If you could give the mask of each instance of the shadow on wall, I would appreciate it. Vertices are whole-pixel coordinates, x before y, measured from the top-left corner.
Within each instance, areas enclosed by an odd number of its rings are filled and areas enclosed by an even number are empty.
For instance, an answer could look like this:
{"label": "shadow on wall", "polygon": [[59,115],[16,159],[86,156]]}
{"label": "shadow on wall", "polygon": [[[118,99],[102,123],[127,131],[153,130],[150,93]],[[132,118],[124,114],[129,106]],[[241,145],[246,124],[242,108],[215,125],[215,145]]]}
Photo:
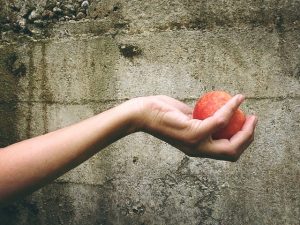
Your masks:
{"label": "shadow on wall", "polygon": [[74,224],[73,218],[75,218],[74,209],[72,202],[73,201],[69,194],[68,190],[65,189],[69,187],[63,184],[51,184],[47,186],[36,192],[33,196],[29,196],[24,199],[15,202],[0,208],[0,224],[11,225],[29,224],[31,225],[48,224],[49,220],[52,224]]}

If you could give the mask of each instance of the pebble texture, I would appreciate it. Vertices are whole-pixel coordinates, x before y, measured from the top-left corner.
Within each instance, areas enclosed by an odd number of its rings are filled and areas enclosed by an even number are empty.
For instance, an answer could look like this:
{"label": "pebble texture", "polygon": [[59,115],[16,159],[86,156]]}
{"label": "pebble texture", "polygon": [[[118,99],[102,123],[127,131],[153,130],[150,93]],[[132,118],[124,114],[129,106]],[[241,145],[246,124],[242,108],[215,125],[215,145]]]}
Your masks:
{"label": "pebble texture", "polygon": [[243,93],[248,97],[242,107],[245,112],[258,114],[259,120],[254,143],[242,156],[238,162],[234,163],[204,159],[190,158],[167,144],[143,133],[131,135],[113,144],[94,156],[89,160],[45,187],[19,201],[0,208],[0,225],[97,224],[109,225],[113,224],[148,225],[155,224],[236,225],[245,224],[262,225],[298,225],[300,216],[300,144],[299,140],[300,106],[300,2],[296,0],[240,1],[165,0],[161,1],[95,1],[70,0],[61,1],[44,0],[19,1],[0,1],[0,118],[5,118],[0,121],[0,147],[63,127],[98,113],[133,97],[148,95],[165,94],[180,99],[193,107],[198,97],[204,92],[221,89],[233,93]]}

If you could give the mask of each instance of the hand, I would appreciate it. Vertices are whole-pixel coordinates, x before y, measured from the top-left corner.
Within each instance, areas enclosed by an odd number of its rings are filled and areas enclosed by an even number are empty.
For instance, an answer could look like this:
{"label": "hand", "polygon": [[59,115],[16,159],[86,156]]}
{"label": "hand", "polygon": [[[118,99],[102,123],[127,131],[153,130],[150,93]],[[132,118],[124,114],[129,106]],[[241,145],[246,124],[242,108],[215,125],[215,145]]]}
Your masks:
{"label": "hand", "polygon": [[224,160],[236,161],[253,140],[255,126],[257,119],[253,116],[248,116],[242,129],[229,140],[213,140],[211,134],[226,125],[234,112],[243,100],[243,96],[237,95],[211,117],[201,121],[192,118],[192,109],[183,103],[167,96],[161,96],[143,97],[130,100],[97,115],[67,127],[8,146],[0,151],[0,204],[31,192],[37,189],[78,165],[105,147],[117,140],[135,131],[145,131],[171,144],[190,156],[205,157]]}
{"label": "hand", "polygon": [[136,122],[139,131],[140,130],[146,132],[168,143],[182,151],[189,156],[198,157],[203,157],[222,160],[233,161],[237,161],[245,149],[250,145],[254,138],[254,130],[258,119],[254,116],[247,116],[246,120],[242,129],[229,140],[225,139],[217,140],[212,140],[212,134],[225,126],[229,121],[235,110],[236,110],[245,98],[241,95],[236,95],[212,116],[204,120],[192,119],[192,109],[185,104],[177,100],[167,96],[155,96],[138,98],[137,100],[140,108],[140,112]]}

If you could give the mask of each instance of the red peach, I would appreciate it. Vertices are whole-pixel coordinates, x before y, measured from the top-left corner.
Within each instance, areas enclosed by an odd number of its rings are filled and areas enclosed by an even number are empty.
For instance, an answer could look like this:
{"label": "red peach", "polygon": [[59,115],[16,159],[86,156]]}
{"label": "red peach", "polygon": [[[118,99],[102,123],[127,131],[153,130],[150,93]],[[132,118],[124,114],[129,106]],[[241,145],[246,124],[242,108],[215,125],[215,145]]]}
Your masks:
{"label": "red peach", "polygon": [[[193,118],[203,120],[211,116],[219,109],[229,101],[232,97],[231,95],[223,91],[213,91],[207,93],[200,98],[197,102],[194,109],[193,114]],[[213,139],[229,139],[235,134],[239,131],[240,131],[245,121],[246,120],[245,115],[240,109],[237,109],[234,113],[228,124],[223,128],[212,135]]]}

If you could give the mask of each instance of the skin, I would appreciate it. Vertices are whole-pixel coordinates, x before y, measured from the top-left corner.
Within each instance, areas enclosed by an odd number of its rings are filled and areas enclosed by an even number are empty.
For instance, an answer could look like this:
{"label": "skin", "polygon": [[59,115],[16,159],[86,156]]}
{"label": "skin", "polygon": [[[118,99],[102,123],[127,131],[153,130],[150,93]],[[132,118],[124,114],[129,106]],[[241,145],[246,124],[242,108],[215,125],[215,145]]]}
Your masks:
{"label": "skin", "polygon": [[192,119],[192,108],[177,100],[166,96],[155,96],[135,98],[90,118],[68,127],[43,135],[19,142],[4,148],[0,152],[0,203],[3,204],[19,198],[40,188],[86,160],[107,146],[123,137],[135,132],[146,132],[172,145],[189,156],[198,157],[203,157],[221,160],[236,161],[253,140],[257,118],[253,116],[248,116],[242,129],[230,139],[215,140],[211,138],[212,133],[226,126],[233,113],[237,109],[244,99],[243,95],[236,95],[225,105],[212,116],[204,120]]}

